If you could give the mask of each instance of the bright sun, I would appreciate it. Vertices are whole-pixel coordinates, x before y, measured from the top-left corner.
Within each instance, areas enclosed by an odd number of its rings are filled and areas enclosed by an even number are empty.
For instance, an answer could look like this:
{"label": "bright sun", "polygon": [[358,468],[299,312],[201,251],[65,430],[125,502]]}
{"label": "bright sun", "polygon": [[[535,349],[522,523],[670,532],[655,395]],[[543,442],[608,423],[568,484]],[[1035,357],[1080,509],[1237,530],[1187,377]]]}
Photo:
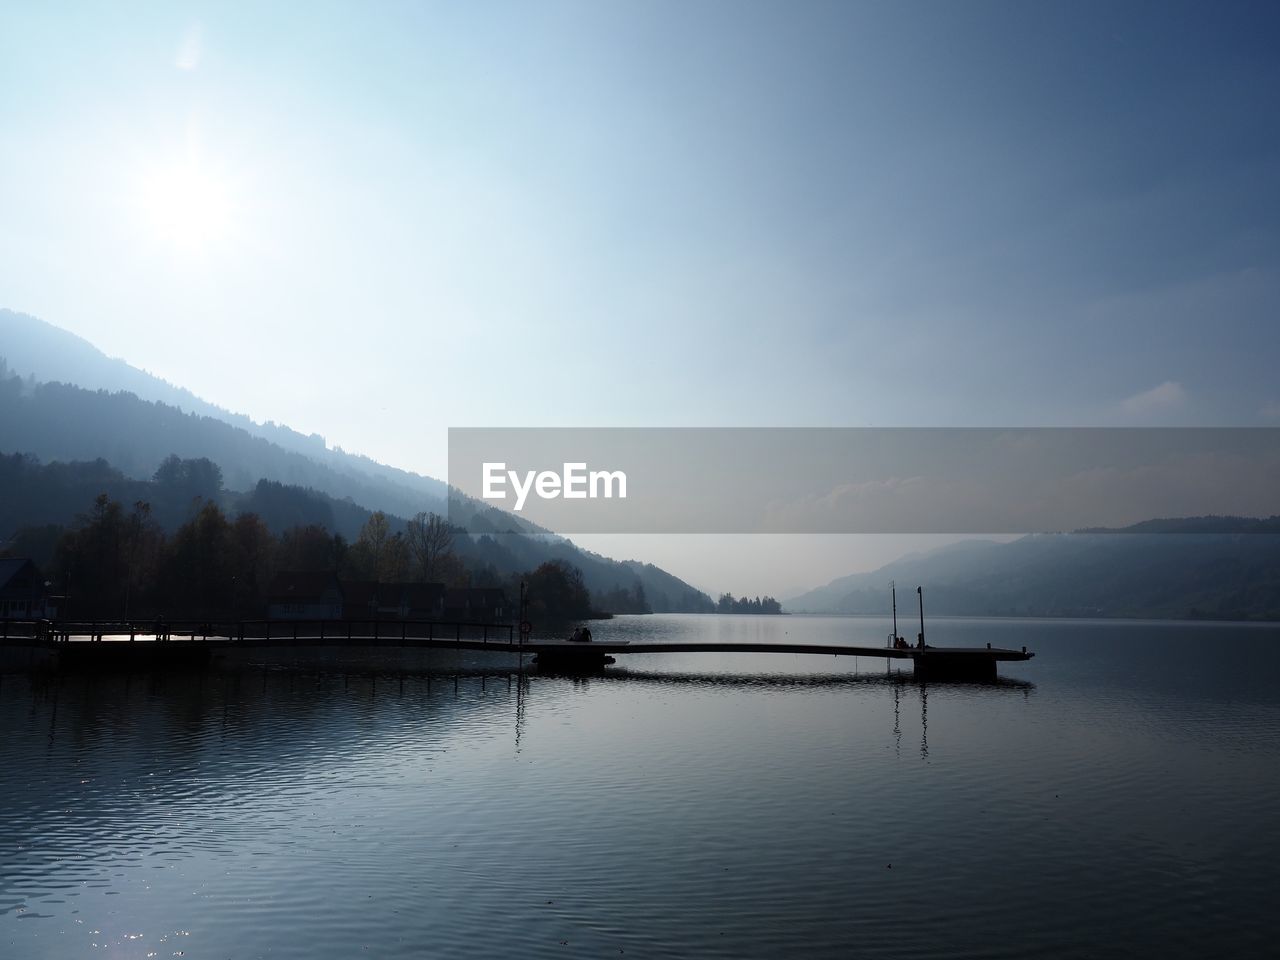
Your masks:
{"label": "bright sun", "polygon": [[173,166],[154,171],[144,179],[141,191],[141,204],[149,220],[163,242],[185,253],[203,253],[226,237],[231,227],[233,202],[228,182],[196,161],[188,159]]}

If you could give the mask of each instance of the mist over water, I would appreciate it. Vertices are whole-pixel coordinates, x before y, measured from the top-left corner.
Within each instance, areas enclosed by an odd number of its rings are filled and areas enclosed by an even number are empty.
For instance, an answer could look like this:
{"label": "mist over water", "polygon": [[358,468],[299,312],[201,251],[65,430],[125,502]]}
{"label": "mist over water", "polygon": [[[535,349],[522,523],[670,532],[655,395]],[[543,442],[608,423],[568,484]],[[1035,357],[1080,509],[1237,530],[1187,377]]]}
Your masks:
{"label": "mist over water", "polygon": [[[1280,795],[1280,628],[1221,624],[940,620],[927,623],[931,644],[1029,646],[1033,662],[1003,665],[997,685],[919,684],[879,660],[742,654],[624,656],[602,676],[578,679],[475,669],[353,672],[258,667],[187,675],[0,677],[0,955],[19,957],[350,957],[359,955],[728,957],[1262,955],[1273,939],[1279,837],[1270,828]],[[890,625],[876,618],[629,616],[592,626],[598,639],[882,642]]]}

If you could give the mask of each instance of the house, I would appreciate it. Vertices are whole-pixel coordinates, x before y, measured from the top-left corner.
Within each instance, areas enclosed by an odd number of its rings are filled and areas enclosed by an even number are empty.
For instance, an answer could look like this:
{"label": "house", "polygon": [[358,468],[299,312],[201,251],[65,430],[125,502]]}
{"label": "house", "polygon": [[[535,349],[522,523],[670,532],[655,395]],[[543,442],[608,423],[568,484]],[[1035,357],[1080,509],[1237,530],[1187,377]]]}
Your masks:
{"label": "house", "polygon": [[347,580],[341,582],[343,601],[341,617],[348,620],[373,620],[381,618],[380,611],[381,602],[379,584],[374,581],[357,581]]}
{"label": "house", "polygon": [[32,560],[21,558],[0,559],[0,619],[51,619],[57,616],[57,598],[49,595],[46,581]]}
{"label": "house", "polygon": [[412,620],[441,620],[444,615],[446,589],[443,583],[409,583],[403,585],[402,600],[403,617]]}
{"label": "house", "polygon": [[269,619],[302,620],[342,619],[355,621],[400,620],[498,622],[506,618],[505,592],[497,588],[446,589],[442,583],[381,583],[373,581],[339,580],[335,574],[290,571],[277,574],[268,588],[268,615]]}
{"label": "house", "polygon": [[268,589],[268,617],[272,619],[315,620],[341,618],[344,608],[344,591],[335,574],[331,573],[295,571],[282,571],[274,577]]}
{"label": "house", "polygon": [[444,600],[444,612],[447,620],[489,622],[504,621],[507,617],[505,592],[501,588],[469,587],[467,588],[453,588],[445,591]]}
{"label": "house", "polygon": [[346,619],[359,620],[363,619],[438,620],[444,615],[444,584],[424,583],[382,583],[370,581],[342,581],[345,601],[343,614]]}

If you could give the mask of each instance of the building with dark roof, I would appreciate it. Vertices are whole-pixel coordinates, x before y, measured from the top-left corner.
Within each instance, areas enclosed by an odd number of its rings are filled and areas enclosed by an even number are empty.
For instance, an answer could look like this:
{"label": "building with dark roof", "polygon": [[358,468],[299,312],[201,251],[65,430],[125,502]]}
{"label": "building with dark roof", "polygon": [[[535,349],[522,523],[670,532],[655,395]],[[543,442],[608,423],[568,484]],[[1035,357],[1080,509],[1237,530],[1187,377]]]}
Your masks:
{"label": "building with dark roof", "polygon": [[268,589],[268,618],[287,620],[414,620],[500,622],[507,618],[505,591],[499,588],[467,588],[447,589],[442,583],[382,583],[373,581],[339,580],[334,573],[283,571],[275,576]]}
{"label": "building with dark roof", "polygon": [[507,620],[508,614],[505,593],[501,588],[469,587],[465,588],[452,588],[445,591],[444,600],[444,611],[446,619],[460,621],[493,622]]}
{"label": "building with dark roof", "polygon": [[49,595],[47,584],[34,562],[24,558],[0,559],[0,619],[51,619],[57,616],[56,598]]}
{"label": "building with dark roof", "polygon": [[338,619],[343,616],[344,602],[344,593],[335,573],[283,571],[275,575],[268,588],[268,618],[273,619]]}

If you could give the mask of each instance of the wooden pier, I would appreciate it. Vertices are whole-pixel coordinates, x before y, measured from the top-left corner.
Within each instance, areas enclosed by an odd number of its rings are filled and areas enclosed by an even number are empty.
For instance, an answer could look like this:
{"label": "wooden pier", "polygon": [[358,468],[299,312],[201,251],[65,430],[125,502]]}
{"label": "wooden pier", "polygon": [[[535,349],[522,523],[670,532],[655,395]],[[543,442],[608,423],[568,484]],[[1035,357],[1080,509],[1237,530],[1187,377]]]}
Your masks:
{"label": "wooden pier", "polygon": [[826,644],[592,641],[586,643],[557,639],[522,639],[515,624],[498,623],[418,621],[164,621],[134,622],[0,621],[0,644],[8,649],[50,652],[60,666],[87,669],[206,665],[215,655],[241,651],[323,651],[327,648],[373,652],[381,649],[408,648],[533,655],[543,667],[571,670],[599,668],[619,656],[637,654],[704,653],[756,653],[911,660],[917,678],[933,680],[994,680],[999,662],[1028,661],[1035,655],[1025,650],[984,647],[973,648]]}

